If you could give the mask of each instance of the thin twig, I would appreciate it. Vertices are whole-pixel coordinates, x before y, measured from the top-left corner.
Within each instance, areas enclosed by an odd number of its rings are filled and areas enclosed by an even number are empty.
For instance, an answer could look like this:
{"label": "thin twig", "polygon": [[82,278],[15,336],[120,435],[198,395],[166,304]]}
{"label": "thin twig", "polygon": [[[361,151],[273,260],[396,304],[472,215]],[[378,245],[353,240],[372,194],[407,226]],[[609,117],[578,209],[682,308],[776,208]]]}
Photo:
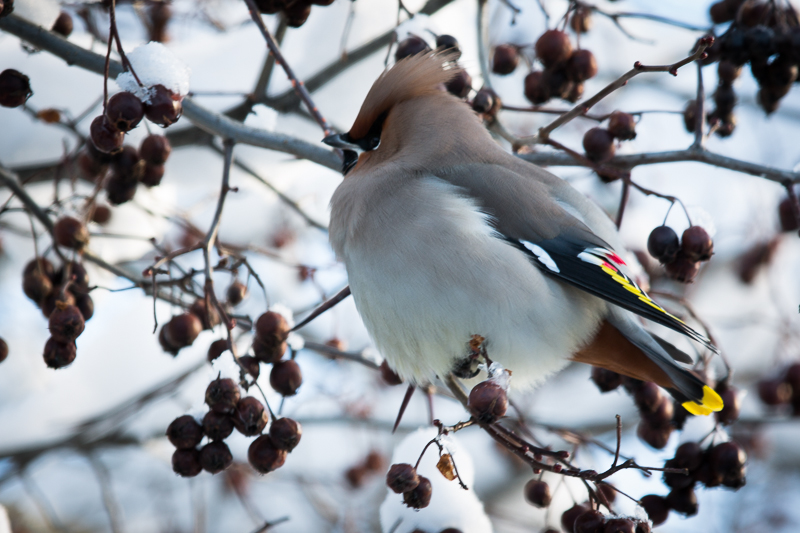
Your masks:
{"label": "thin twig", "polygon": [[104,506],[108,516],[111,530],[114,533],[122,533],[120,508],[114,495],[109,471],[96,454],[95,452],[90,452],[87,456],[100,486]]}

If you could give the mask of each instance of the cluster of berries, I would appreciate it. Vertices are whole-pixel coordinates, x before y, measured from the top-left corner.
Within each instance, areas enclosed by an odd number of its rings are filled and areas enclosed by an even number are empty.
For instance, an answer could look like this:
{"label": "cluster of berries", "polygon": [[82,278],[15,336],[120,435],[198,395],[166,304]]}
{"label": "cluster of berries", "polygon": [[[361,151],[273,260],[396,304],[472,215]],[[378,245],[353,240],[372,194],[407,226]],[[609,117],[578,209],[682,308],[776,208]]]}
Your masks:
{"label": "cluster of berries", "polygon": [[695,278],[699,271],[699,263],[709,260],[713,254],[713,241],[705,229],[700,226],[691,226],[684,231],[680,240],[672,228],[663,225],[654,229],[649,235],[647,245],[648,252],[662,264],[671,278],[683,283],[689,283]]}
{"label": "cluster of berries", "polygon": [[427,507],[430,503],[432,492],[431,482],[428,478],[418,474],[415,467],[406,463],[392,464],[387,474],[386,482],[388,487],[396,493],[403,495],[404,503],[409,507],[415,509],[421,509]]}
{"label": "cluster of berries", "polygon": [[[615,140],[623,141],[635,139],[636,135],[636,123],[633,115],[619,111],[615,111],[608,116],[608,124],[606,128],[597,127],[589,129],[583,137],[583,145],[587,158],[596,163],[605,163],[614,157],[616,149]],[[617,179],[617,175],[608,175],[600,173],[600,177],[604,181],[609,182]]]}
{"label": "cluster of berries", "polygon": [[[260,473],[267,473],[283,466],[287,456],[298,444],[302,434],[301,425],[289,418],[280,418],[273,421],[267,434],[262,434],[270,419],[269,413],[258,399],[249,396],[241,398],[237,384],[232,380],[218,378],[210,383],[206,391],[205,400],[210,409],[200,423],[191,416],[185,415],[174,420],[167,429],[167,437],[176,448],[172,458],[173,471],[184,477],[194,477],[204,470],[212,474],[222,472],[233,464],[233,458],[229,448],[224,441],[235,429],[244,436],[259,436],[249,446],[248,455],[250,465]],[[198,448],[204,437],[208,440],[204,446]]]}
{"label": "cluster of berries", "polygon": [[309,16],[313,5],[322,6],[327,6],[333,3],[334,0],[255,0],[255,3],[261,13],[266,14],[276,14],[281,11],[288,26],[296,28],[300,27],[305,23]]}
{"label": "cluster of berries", "polygon": [[[395,60],[399,61],[403,59],[417,54],[432,51],[427,42],[421,37],[412,34],[398,43],[395,53]],[[472,89],[472,79],[468,72],[463,68],[459,68],[457,75],[446,84],[446,90],[452,94],[459,98],[466,98],[470,93]],[[456,60],[460,57],[461,53],[459,42],[455,37],[446,34],[436,35],[436,50],[444,52],[451,52]]]}
{"label": "cluster of berries", "polygon": [[[633,518],[607,516],[598,510],[594,509],[587,503],[575,505],[563,513],[561,517],[561,524],[564,531],[572,533],[650,533],[651,529],[647,521]],[[557,532],[553,530],[548,530],[544,533]],[[603,493],[613,493],[613,489]]]}
{"label": "cluster of berries", "polygon": [[375,474],[380,473],[384,470],[386,461],[383,455],[372,449],[364,459],[357,464],[349,468],[345,473],[345,477],[351,487],[356,488],[361,487],[364,483],[367,477]]}
{"label": "cluster of berries", "polygon": [[783,369],[777,376],[760,381],[758,385],[758,391],[761,401],[768,406],[779,408],[787,405],[791,406],[791,412],[793,416],[800,417],[800,363],[795,363]]}

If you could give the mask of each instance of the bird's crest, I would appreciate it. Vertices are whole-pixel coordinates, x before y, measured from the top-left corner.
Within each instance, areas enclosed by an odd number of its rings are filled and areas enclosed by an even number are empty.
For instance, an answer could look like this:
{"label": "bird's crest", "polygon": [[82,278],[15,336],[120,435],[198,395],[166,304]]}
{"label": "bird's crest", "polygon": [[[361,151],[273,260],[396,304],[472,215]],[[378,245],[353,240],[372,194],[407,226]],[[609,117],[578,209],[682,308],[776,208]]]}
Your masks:
{"label": "bird's crest", "polygon": [[448,82],[458,73],[459,68],[455,66],[455,53],[426,52],[400,60],[392,67],[384,71],[372,86],[349,133],[350,138],[356,140],[364,137],[378,118],[398,103],[418,97],[440,93],[440,85]]}

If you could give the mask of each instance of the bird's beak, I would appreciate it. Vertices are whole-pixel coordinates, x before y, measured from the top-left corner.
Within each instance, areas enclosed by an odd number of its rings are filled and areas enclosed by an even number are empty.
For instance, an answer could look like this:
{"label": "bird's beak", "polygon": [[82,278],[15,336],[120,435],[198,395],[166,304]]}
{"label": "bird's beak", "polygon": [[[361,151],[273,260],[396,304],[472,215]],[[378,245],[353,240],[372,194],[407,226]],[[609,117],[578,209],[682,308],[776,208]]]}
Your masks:
{"label": "bird's beak", "polygon": [[363,151],[360,146],[345,139],[346,134],[333,134],[324,138],[322,142],[334,148],[353,151],[357,153],[361,153]]}

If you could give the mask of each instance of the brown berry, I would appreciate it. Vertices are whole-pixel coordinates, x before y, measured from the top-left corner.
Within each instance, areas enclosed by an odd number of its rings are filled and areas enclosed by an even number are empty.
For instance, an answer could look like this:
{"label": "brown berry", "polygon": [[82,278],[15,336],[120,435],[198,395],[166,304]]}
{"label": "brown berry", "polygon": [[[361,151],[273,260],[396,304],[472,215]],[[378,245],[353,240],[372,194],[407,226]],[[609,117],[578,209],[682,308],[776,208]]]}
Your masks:
{"label": "brown berry", "polygon": [[730,61],[726,60],[721,60],[718,65],[718,76],[721,83],[731,84],[740,76],[742,68]]}
{"label": "brown berry", "polygon": [[212,381],[208,386],[205,395],[205,402],[211,409],[219,413],[233,413],[240,398],[240,392],[236,383],[231,378],[219,378]]}
{"label": "brown berry", "polygon": [[614,157],[615,151],[614,138],[608,130],[600,127],[595,127],[587,131],[583,138],[583,145],[587,158],[595,162],[604,162],[609,160]]}
{"label": "brown berry", "polygon": [[466,98],[469,94],[472,88],[472,78],[466,70],[460,69],[455,76],[444,85],[448,92],[459,98]]}
{"label": "brown berry", "polygon": [[668,517],[669,511],[669,506],[665,498],[661,496],[651,494],[641,498],[640,502],[654,526],[657,526],[665,522]]}
{"label": "brown berry", "polygon": [[144,164],[143,171],[140,181],[143,184],[148,187],[152,187],[160,185],[165,172],[165,168],[164,165],[160,165]]}
{"label": "brown berry", "polygon": [[227,414],[218,412],[211,410],[204,417],[202,422],[203,432],[211,441],[226,439],[233,431],[234,427],[234,422],[231,416]]}
{"label": "brown berry", "polygon": [[90,138],[93,145],[98,151],[108,154],[113,154],[121,150],[124,142],[124,133],[116,128],[108,119],[105,115],[100,115],[93,120],[90,126]]}
{"label": "brown berry", "polygon": [[459,42],[453,35],[443,34],[436,37],[436,49],[443,51],[451,51],[456,52],[460,56],[461,52]]}
{"label": "brown berry", "polygon": [[656,410],[664,398],[660,388],[654,382],[644,382],[642,385],[638,387],[634,394],[634,399],[638,408],[642,412],[652,412]]}
{"label": "brown berry", "polygon": [[475,112],[485,115],[488,118],[493,118],[496,116],[502,105],[500,98],[492,89],[484,87],[477,92],[472,102],[472,107]]}
{"label": "brown berry", "polygon": [[288,417],[284,417],[273,421],[270,427],[269,432],[273,444],[276,448],[290,452],[298,445],[302,435],[302,426],[294,420]]}
{"label": "brown berry", "polygon": [[177,347],[170,343],[166,337],[166,333],[167,329],[163,326],[159,332],[158,341],[160,345],[165,352],[169,353],[176,357],[181,347]]}
{"label": "brown berry", "polygon": [[793,202],[791,198],[785,197],[779,205],[779,217],[781,230],[785,232],[797,231],[800,227],[799,223],[794,211]]}
{"label": "brown berry", "polygon": [[191,415],[184,415],[177,418],[171,422],[167,429],[166,434],[170,442],[178,449],[193,449],[200,443],[203,437],[203,428]]}
{"label": "brown berry", "polygon": [[219,339],[211,343],[208,350],[207,355],[207,360],[210,362],[218,358],[224,351],[228,350],[228,339]]}
{"label": "brown berry", "polygon": [[686,130],[690,133],[694,133],[697,125],[697,102],[694,100],[690,100],[686,105],[684,109],[683,115],[684,125]]}
{"label": "brown berry", "polygon": [[718,422],[724,425],[729,425],[738,420],[740,414],[741,404],[741,397],[736,389],[729,387],[722,391],[717,391],[723,401],[724,406],[723,406],[722,410],[715,412],[715,416]]}
{"label": "brown berry", "polygon": [[579,6],[574,10],[570,20],[570,28],[577,33],[586,33],[590,30],[592,25],[591,8],[587,6]]}
{"label": "brown berry", "polygon": [[698,504],[694,488],[690,487],[688,488],[678,489],[674,489],[666,496],[666,502],[672,510],[685,516],[693,516],[697,514],[698,510]]}
{"label": "brown berry", "polygon": [[682,444],[677,448],[674,459],[677,468],[687,468],[689,471],[693,471],[700,467],[703,459],[703,452],[699,444],[695,442],[690,441]]}
{"label": "brown berry", "polygon": [[672,400],[664,396],[660,400],[653,411],[642,411],[641,415],[652,427],[662,427],[669,424],[673,418],[674,414],[674,406]]}
{"label": "brown berry", "polygon": [[30,81],[28,77],[17,70],[11,69],[6,69],[0,73],[0,105],[5,107],[14,108],[23,105],[33,93],[30,87]]}
{"label": "brown berry", "polygon": [[392,464],[386,476],[386,483],[389,488],[396,493],[404,493],[412,490],[418,486],[420,481],[420,477],[417,473],[416,469],[411,465],[406,463]]}
{"label": "brown berry", "polygon": [[44,348],[43,357],[45,362],[48,367],[56,369],[62,368],[67,366],[73,362],[76,356],[76,345],[74,341],[63,343],[51,337],[47,341]]}
{"label": "brown berry", "polygon": [[403,380],[389,367],[388,363],[385,359],[380,366],[380,370],[381,376],[384,382],[389,385],[392,386],[398,385],[403,383]]}
{"label": "brown berry", "polygon": [[354,488],[358,488],[362,486],[366,477],[368,473],[366,468],[362,465],[357,465],[350,468],[345,472],[345,476],[350,486]]}
{"label": "brown berry", "polygon": [[406,506],[415,509],[421,509],[427,507],[430,503],[432,492],[432,487],[429,479],[423,476],[419,476],[419,484],[413,489],[403,493],[403,500]]}
{"label": "brown berry", "polygon": [[285,462],[287,454],[286,450],[277,448],[269,435],[261,435],[250,444],[248,451],[248,461],[253,468],[260,473],[265,474],[273,471],[281,467]]}
{"label": "brown berry", "polygon": [[109,98],[106,109],[106,116],[109,122],[117,129],[123,132],[127,132],[133,129],[140,123],[144,116],[144,107],[140,99],[128,91],[123,91],[116,94]]}
{"label": "brown berry", "polygon": [[782,379],[769,379],[760,381],[758,385],[759,396],[762,402],[770,406],[777,406],[786,404],[791,400],[793,390],[791,386]]}
{"label": "brown berry", "polygon": [[142,159],[147,163],[154,165],[163,165],[169,157],[172,149],[169,141],[165,136],[154,134],[146,137],[141,143],[139,152]]}
{"label": "brown berry", "polygon": [[203,330],[209,330],[221,323],[220,315],[213,303],[209,307],[205,298],[198,298],[192,305],[189,311],[202,321]]}
{"label": "brown berry", "polygon": [[598,69],[596,58],[590,50],[583,49],[573,51],[566,65],[566,70],[567,76],[571,81],[578,82],[583,82],[597,75]]}
{"label": "brown berry", "polygon": [[311,5],[304,2],[295,0],[295,1],[288,4],[283,10],[287,25],[293,28],[299,28],[304,24],[310,15],[311,11]]}
{"label": "brown berry", "polygon": [[570,532],[574,531],[574,526],[578,516],[589,510],[589,507],[583,504],[576,504],[562,513],[561,518],[561,524],[564,531]]}
{"label": "brown berry", "polygon": [[67,12],[61,11],[52,28],[52,31],[63,36],[64,37],[68,37],[72,32],[74,28],[74,24],[72,18]]}
{"label": "brown berry", "polygon": [[69,305],[59,302],[49,317],[49,327],[52,338],[57,341],[64,343],[73,342],[85,330],[85,321],[79,309],[74,305]]}
{"label": "brown berry", "polygon": [[246,285],[237,280],[235,280],[228,288],[226,294],[227,300],[230,305],[235,306],[239,305],[247,296],[248,293]]}
{"label": "brown berry", "polygon": [[713,241],[704,228],[700,226],[691,226],[682,234],[681,244],[683,252],[691,259],[695,261],[708,261],[713,254]]}
{"label": "brown berry", "polygon": [[682,249],[676,256],[674,260],[666,264],[666,269],[667,273],[670,278],[682,283],[688,283],[692,282],[699,272],[699,263],[687,256]]}
{"label": "brown berry", "polygon": [[179,449],[174,452],[172,458],[172,466],[175,473],[183,477],[192,477],[196,476],[202,471],[202,467],[200,459],[200,452],[194,448],[189,449]]}
{"label": "brown berry", "polygon": [[111,217],[111,210],[109,206],[105,205],[96,205],[92,212],[92,216],[91,220],[97,224],[104,225],[108,223]]}
{"label": "brown berry", "polygon": [[239,362],[249,376],[251,376],[254,380],[258,379],[260,372],[259,360],[251,356],[246,355],[239,357]]}
{"label": "brown berry", "polygon": [[414,35],[411,35],[399,43],[395,52],[395,60],[399,61],[402,59],[428,51],[429,51],[429,47],[426,41],[419,37]]}
{"label": "brown berry", "polygon": [[214,441],[205,445],[200,451],[200,462],[203,469],[212,474],[218,473],[228,468],[233,462],[233,458],[229,448],[223,441]]}
{"label": "brown berry", "polygon": [[[693,486],[695,482],[695,479],[687,473],[669,472],[664,472],[663,476],[663,480],[666,485],[672,488],[684,488]],[[670,459],[665,462],[664,467],[667,468],[686,468],[679,465],[675,459]]]}
{"label": "brown berry", "polygon": [[199,319],[193,313],[185,313],[172,317],[163,327],[165,330],[165,337],[169,344],[175,347],[180,348],[190,346],[199,335],[202,330],[202,325]]}
{"label": "brown berry", "polygon": [[255,357],[260,361],[266,363],[275,363],[281,360],[288,347],[286,342],[271,346],[260,340],[260,338],[256,336],[253,340],[252,345]]}
{"label": "brown berry", "polygon": [[620,140],[633,140],[636,136],[635,126],[636,124],[633,115],[618,111],[614,111],[609,118],[608,131],[616,138]]}
{"label": "brown berry", "polygon": [[606,522],[602,531],[604,533],[635,533],[636,525],[633,520],[626,518],[612,518]]}
{"label": "brown berry", "polygon": [[643,419],[639,423],[637,427],[637,435],[640,439],[656,449],[663,449],[667,444],[672,431],[672,426],[668,425],[660,426],[653,426],[648,421]]}
{"label": "brown berry", "polygon": [[719,24],[733,20],[736,16],[736,8],[732,7],[732,3],[728,0],[720,0],[710,6],[709,11],[710,18],[714,24]]}
{"label": "brown berry", "polygon": [[525,77],[524,84],[524,95],[530,102],[536,105],[542,104],[548,101],[551,97],[551,93],[544,72],[540,71],[532,71]]}
{"label": "brown berry", "polygon": [[47,318],[49,318],[55,310],[58,304],[69,305],[75,305],[76,301],[74,296],[71,291],[58,290],[54,290],[41,302],[41,308],[43,315]]}
{"label": "brown berry", "polygon": [[23,275],[23,290],[27,297],[31,299],[36,305],[41,305],[47,297],[51,294],[53,287],[51,279],[46,275],[37,269]]}
{"label": "brown berry", "polygon": [[549,68],[565,62],[569,59],[572,53],[572,47],[568,35],[564,32],[557,30],[547,30],[540,36],[535,45],[535,51],[537,56],[544,66]]}
{"label": "brown berry", "polygon": [[273,367],[270,373],[270,384],[272,388],[283,396],[291,396],[295,395],[302,384],[302,374],[299,365],[293,360],[285,360],[274,363]]}
{"label": "brown berry", "polygon": [[593,365],[591,373],[591,378],[600,391],[604,393],[614,390],[622,384],[622,376],[615,372],[599,367],[594,367]]}
{"label": "brown berry", "polygon": [[149,104],[144,104],[145,113],[146,117],[153,123],[166,127],[174,123],[180,118],[182,111],[181,97],[177,95],[162,85],[159,84],[152,87],[152,93]]}
{"label": "brown berry", "polygon": [[4,339],[0,338],[0,363],[4,361],[7,358],[9,351],[8,345]]}
{"label": "brown berry", "polygon": [[384,457],[379,451],[371,450],[367,455],[364,461],[365,468],[369,471],[375,472],[380,471],[384,469],[386,461]]}
{"label": "brown berry", "polygon": [[468,406],[471,413],[482,423],[489,424],[493,423],[505,415],[508,405],[507,391],[493,380],[486,380],[474,386],[469,395]]}
{"label": "brown berry", "polygon": [[549,506],[552,500],[551,492],[548,484],[544,481],[534,479],[527,482],[524,488],[524,495],[527,502],[532,505],[539,508],[544,508]]}
{"label": "brown berry", "polygon": [[255,326],[255,332],[257,337],[265,343],[271,346],[284,342],[288,337],[290,330],[289,324],[283,316],[278,313],[272,311],[268,311],[260,316],[257,320]]}
{"label": "brown berry", "polygon": [[83,223],[75,218],[69,216],[65,216],[57,220],[54,225],[54,236],[58,245],[77,250],[82,250],[89,241],[89,232]]}
{"label": "brown berry", "polygon": [[503,75],[511,74],[515,70],[519,63],[520,57],[519,50],[515,45],[509,44],[500,44],[494,48],[492,63],[492,72],[496,74]]}
{"label": "brown berry", "polygon": [[671,263],[675,258],[680,248],[680,242],[677,233],[671,228],[663,225],[655,228],[650,234],[647,243],[647,249],[651,256],[659,260],[660,263],[665,264]]}
{"label": "brown berry", "polygon": [[75,301],[75,305],[79,310],[85,321],[90,320],[93,316],[94,312],[94,308],[93,299],[87,294],[80,294],[76,296]]}
{"label": "brown berry", "polygon": [[746,453],[740,445],[733,441],[728,441],[715,446],[710,449],[708,461],[713,472],[720,474],[723,478],[735,475],[744,467],[747,459]]}
{"label": "brown berry", "polygon": [[239,400],[236,407],[233,417],[233,424],[239,432],[246,436],[253,436],[261,434],[269,420],[269,416],[263,405],[258,399],[249,396]]}
{"label": "brown berry", "polygon": [[109,202],[113,205],[120,205],[133,199],[135,195],[138,183],[137,181],[127,180],[113,173],[105,183],[106,196]]}
{"label": "brown berry", "polygon": [[572,532],[576,533],[602,533],[605,522],[605,516],[598,510],[589,509],[577,516],[574,523]]}

